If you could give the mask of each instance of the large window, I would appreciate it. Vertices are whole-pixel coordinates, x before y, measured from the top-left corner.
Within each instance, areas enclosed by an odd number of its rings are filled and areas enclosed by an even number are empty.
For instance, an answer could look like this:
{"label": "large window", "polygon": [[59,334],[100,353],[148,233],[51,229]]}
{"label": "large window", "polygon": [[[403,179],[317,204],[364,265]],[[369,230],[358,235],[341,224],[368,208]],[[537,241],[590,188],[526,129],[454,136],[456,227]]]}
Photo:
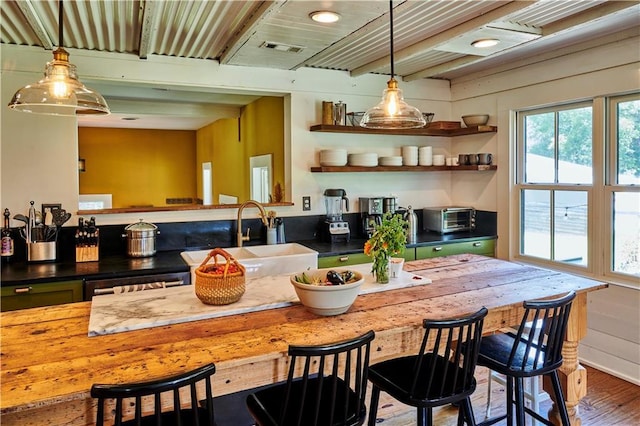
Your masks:
{"label": "large window", "polygon": [[606,194],[605,198],[609,200],[612,214],[611,257],[608,261],[611,267],[612,272],[616,273],[640,276],[640,143],[640,95],[613,98],[609,102],[609,121],[611,125],[608,133],[610,142],[609,170],[607,177]]}
{"label": "large window", "polygon": [[640,94],[598,99],[592,101],[517,112],[517,151],[516,186],[519,196],[519,256],[538,260],[543,263],[554,263],[600,275],[614,275],[633,283],[640,283],[640,209]]}

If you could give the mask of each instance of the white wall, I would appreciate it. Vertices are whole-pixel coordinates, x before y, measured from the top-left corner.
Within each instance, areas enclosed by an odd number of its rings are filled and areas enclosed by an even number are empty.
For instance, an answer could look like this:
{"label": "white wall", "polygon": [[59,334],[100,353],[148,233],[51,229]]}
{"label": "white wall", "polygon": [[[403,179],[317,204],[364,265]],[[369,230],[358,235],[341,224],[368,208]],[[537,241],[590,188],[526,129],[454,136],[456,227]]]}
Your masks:
{"label": "white wall", "polygon": [[[517,212],[516,197],[513,191],[514,161],[515,152],[513,135],[509,131],[515,110],[640,90],[640,40],[635,34],[628,38],[612,39],[609,44],[575,53],[568,52],[559,58],[541,58],[537,63],[506,72],[468,76],[451,84],[453,116],[477,112],[490,114],[499,129],[496,139],[483,144],[477,140],[471,142],[470,149],[494,151],[498,170],[489,187],[479,193],[463,179],[453,179],[452,186],[455,202],[473,204],[486,203],[498,207],[498,257],[512,259],[517,255],[517,242],[514,237],[517,224]],[[589,278],[610,282],[610,288],[592,293],[588,297],[588,334],[580,346],[580,357],[583,362],[640,385],[640,290],[619,285],[609,278],[593,275]]]}

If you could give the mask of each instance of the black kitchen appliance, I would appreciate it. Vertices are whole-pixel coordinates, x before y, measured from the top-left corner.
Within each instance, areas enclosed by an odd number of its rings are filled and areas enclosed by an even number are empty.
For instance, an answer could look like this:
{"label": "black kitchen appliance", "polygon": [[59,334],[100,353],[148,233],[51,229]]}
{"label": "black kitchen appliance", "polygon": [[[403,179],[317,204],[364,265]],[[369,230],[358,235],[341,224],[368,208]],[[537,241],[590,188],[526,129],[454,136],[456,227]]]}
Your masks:
{"label": "black kitchen appliance", "polygon": [[362,237],[370,238],[376,227],[382,222],[383,208],[383,197],[359,197],[359,202],[361,221],[360,232]]}
{"label": "black kitchen appliance", "polygon": [[323,224],[323,232],[324,240],[331,243],[342,242],[348,242],[350,239],[350,230],[348,222],[344,221],[342,217],[343,209],[343,202],[347,213],[349,210],[349,202],[344,189],[326,189],[324,193],[327,216]]}

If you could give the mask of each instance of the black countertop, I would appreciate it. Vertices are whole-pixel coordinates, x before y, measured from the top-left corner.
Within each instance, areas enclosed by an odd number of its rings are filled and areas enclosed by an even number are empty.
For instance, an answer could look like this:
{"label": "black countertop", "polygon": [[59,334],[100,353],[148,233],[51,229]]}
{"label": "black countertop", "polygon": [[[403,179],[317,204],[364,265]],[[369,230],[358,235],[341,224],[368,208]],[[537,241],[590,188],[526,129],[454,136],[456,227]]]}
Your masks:
{"label": "black countertop", "polygon": [[[84,279],[98,279],[130,277],[140,275],[156,274],[189,271],[189,267],[179,254],[184,250],[160,251],[151,257],[139,258],[131,258],[125,255],[116,255],[101,257],[99,261],[79,263],[73,262],[60,262],[36,263],[18,262],[2,266],[1,281],[2,286],[31,284]],[[416,244],[407,244],[407,248],[435,245],[450,242],[462,242],[481,239],[493,239],[497,236],[484,233],[476,232],[459,232],[446,235],[430,232],[425,232],[418,234]],[[352,238],[349,242],[333,243],[323,242],[316,240],[303,240],[297,242],[319,252],[319,257],[356,253],[362,252],[366,239],[360,238]]]}

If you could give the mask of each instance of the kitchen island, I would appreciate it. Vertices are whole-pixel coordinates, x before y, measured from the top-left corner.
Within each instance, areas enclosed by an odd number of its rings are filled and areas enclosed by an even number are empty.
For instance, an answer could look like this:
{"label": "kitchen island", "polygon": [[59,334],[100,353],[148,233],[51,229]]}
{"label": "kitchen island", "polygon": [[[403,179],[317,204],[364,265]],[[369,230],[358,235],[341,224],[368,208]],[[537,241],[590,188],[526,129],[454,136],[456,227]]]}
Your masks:
{"label": "kitchen island", "polygon": [[409,262],[405,263],[405,270],[430,279],[431,284],[359,296],[347,313],[332,317],[320,317],[308,312],[300,305],[134,331],[93,337],[87,336],[91,303],[87,302],[2,313],[1,421],[3,425],[91,425],[95,417],[95,405],[89,394],[91,384],[139,381],[169,375],[212,362],[217,366],[214,382],[214,394],[222,395],[285,379],[287,369],[287,349],[289,344],[316,344],[350,338],[372,329],[376,332],[372,353],[372,362],[414,351],[420,342],[423,318],[441,318],[464,315],[485,306],[490,310],[485,322],[485,334],[519,322],[523,300],[557,296],[574,289],[578,294],[574,302],[564,350],[565,361],[561,371],[561,382],[565,383],[569,414],[573,424],[579,423],[578,403],[586,393],[586,374],[577,357],[578,343],[586,333],[586,297],[588,292],[607,287],[604,283],[562,273],[476,255],[457,255]]}

